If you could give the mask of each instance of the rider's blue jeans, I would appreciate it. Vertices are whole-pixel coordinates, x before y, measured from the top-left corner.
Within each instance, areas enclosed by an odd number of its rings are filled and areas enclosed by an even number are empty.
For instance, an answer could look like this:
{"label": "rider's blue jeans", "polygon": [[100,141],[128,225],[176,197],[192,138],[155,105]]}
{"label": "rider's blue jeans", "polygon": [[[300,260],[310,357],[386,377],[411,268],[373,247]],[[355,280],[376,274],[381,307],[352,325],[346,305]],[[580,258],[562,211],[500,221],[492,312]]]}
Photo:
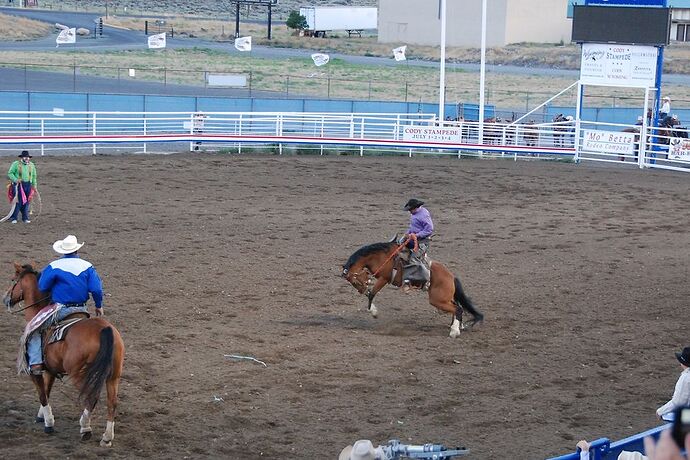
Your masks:
{"label": "rider's blue jeans", "polygon": [[[43,363],[42,344],[42,330],[49,325],[45,324],[37,330],[33,332],[27,342],[27,346],[28,362],[30,366]],[[87,309],[86,306],[69,306],[71,307],[62,306],[56,314],[54,322],[58,322],[70,315],[76,313],[86,313]]]}

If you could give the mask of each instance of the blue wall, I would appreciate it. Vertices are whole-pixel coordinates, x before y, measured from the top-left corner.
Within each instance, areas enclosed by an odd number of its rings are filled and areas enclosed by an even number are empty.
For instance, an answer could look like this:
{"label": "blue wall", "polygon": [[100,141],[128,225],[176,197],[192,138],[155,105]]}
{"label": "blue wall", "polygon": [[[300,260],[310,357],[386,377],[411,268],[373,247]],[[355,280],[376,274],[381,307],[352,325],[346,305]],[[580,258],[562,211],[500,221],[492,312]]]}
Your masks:
{"label": "blue wall", "polygon": [[[89,112],[191,112],[199,110],[207,112],[253,112],[382,113],[437,114],[437,104],[429,103],[303,99],[226,98],[220,97],[168,96],[34,92],[22,92],[0,91],[0,111],[45,111],[52,112],[54,108],[60,108],[66,111]],[[643,111],[642,108],[605,108],[584,108],[582,118],[586,120],[624,124],[634,124]],[[551,120],[555,114],[575,115],[575,107],[546,106],[546,120]],[[679,109],[672,112],[678,116],[684,126],[690,119],[690,109]],[[477,104],[464,104],[465,119],[472,120],[473,109],[478,112]],[[446,104],[446,116],[457,117],[458,108],[453,104]],[[495,106],[485,106],[486,118],[494,115]],[[69,117],[65,115],[65,128],[71,127],[78,128],[69,122]],[[0,117],[9,117],[4,114]]]}
{"label": "blue wall", "polygon": [[[427,103],[372,101],[325,100],[317,99],[278,99],[180,96],[165,96],[77,93],[28,92],[0,91],[0,111],[47,111],[52,112],[54,108],[60,108],[65,111],[98,112],[193,112],[199,110],[209,112],[310,112],[325,113],[334,112],[357,113],[421,113],[432,114],[437,112],[438,104]],[[455,104],[446,104],[446,115],[456,117],[456,110]]]}

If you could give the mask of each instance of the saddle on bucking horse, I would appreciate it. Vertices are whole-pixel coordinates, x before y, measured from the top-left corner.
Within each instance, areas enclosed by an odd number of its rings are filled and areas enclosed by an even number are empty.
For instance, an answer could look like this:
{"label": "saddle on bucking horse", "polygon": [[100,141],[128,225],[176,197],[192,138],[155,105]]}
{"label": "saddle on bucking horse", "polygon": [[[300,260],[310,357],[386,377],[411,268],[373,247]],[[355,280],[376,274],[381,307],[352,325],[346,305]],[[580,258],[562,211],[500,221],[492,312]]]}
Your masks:
{"label": "saddle on bucking horse", "polygon": [[402,287],[405,292],[412,290],[428,290],[430,283],[432,261],[427,254],[430,238],[425,238],[416,241],[416,250],[407,246],[399,252],[394,261],[394,266],[391,280],[391,284],[397,287]]}

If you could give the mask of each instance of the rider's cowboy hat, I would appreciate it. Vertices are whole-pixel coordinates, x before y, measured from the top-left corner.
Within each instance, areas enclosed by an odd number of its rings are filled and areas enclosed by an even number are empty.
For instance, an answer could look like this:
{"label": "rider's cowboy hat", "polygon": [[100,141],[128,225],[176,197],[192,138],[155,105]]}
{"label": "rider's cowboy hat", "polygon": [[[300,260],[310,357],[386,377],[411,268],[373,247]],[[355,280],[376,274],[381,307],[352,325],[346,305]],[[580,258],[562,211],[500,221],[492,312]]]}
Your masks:
{"label": "rider's cowboy hat", "polygon": [[358,440],[354,445],[350,445],[344,448],[339,455],[338,460],[376,460],[376,452],[370,440]]}
{"label": "rider's cowboy hat", "polygon": [[76,236],[72,235],[68,235],[64,240],[57,240],[53,245],[53,250],[60,254],[70,254],[75,252],[81,248],[85,243],[78,243]]}
{"label": "rider's cowboy hat", "polygon": [[20,158],[33,158],[27,150],[23,150],[18,156]]}
{"label": "rider's cowboy hat", "polygon": [[682,352],[677,352],[675,353],[676,357],[680,363],[686,366],[690,366],[690,347],[685,347]]}
{"label": "rider's cowboy hat", "polygon": [[404,210],[409,211],[413,210],[425,204],[421,201],[414,198],[412,198],[405,204],[404,209]]}

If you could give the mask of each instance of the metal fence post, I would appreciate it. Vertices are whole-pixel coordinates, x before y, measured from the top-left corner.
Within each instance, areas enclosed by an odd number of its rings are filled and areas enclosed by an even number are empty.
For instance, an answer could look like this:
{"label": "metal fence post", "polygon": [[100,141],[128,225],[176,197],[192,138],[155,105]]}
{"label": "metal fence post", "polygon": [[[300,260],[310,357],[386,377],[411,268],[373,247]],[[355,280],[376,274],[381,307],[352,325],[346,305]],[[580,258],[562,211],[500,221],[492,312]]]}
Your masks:
{"label": "metal fence post", "polygon": [[[97,133],[96,118],[96,113],[92,113],[92,136],[96,137]],[[97,154],[96,145],[96,143],[92,143],[92,154],[95,155]]]}

